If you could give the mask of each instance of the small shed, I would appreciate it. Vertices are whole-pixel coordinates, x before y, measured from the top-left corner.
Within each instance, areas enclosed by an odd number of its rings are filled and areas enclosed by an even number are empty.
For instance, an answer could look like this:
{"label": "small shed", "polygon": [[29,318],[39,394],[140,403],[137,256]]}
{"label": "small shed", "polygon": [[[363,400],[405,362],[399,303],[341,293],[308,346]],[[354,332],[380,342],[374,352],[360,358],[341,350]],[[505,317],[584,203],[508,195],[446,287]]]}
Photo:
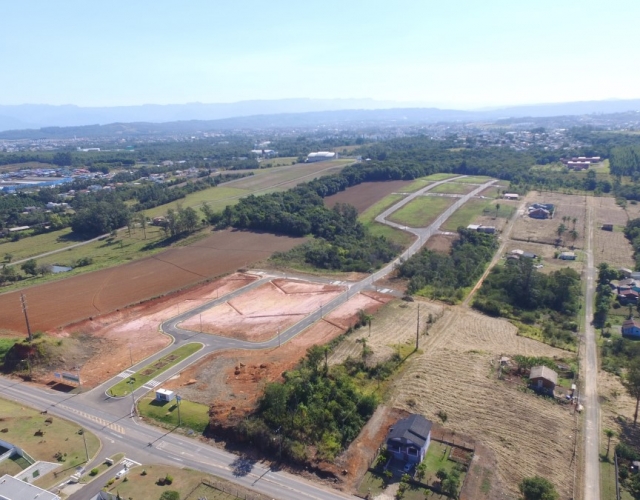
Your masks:
{"label": "small shed", "polygon": [[496,228],[493,226],[486,226],[482,225],[476,230],[479,232],[490,234],[494,234],[496,232]]}
{"label": "small shed", "polygon": [[156,389],[156,398],[155,396],[156,401],[165,402],[169,402],[175,399],[175,393],[172,391],[160,388],[162,389]]}
{"label": "small shed", "polygon": [[576,254],[573,252],[563,252],[559,254],[559,259],[564,260],[576,260]]}
{"label": "small shed", "polygon": [[533,366],[530,371],[530,384],[532,388],[541,392],[545,392],[552,395],[557,384],[558,378],[557,372],[545,366]]}
{"label": "small shed", "polygon": [[505,193],[503,196],[504,199],[511,200],[519,200],[519,194],[513,193]]}
{"label": "small shed", "polygon": [[613,231],[613,224],[608,223],[604,223],[606,224],[603,224],[601,229],[607,231]]}

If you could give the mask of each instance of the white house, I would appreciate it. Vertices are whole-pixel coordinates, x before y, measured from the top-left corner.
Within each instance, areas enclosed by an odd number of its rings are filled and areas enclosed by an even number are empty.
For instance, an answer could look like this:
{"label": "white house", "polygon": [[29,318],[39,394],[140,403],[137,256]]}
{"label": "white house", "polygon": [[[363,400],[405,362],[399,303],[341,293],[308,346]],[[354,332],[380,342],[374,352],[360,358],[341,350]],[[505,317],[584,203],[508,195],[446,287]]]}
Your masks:
{"label": "white house", "polygon": [[315,162],[331,160],[338,158],[338,154],[334,152],[319,151],[321,152],[316,152],[310,153],[307,157],[306,162]]}

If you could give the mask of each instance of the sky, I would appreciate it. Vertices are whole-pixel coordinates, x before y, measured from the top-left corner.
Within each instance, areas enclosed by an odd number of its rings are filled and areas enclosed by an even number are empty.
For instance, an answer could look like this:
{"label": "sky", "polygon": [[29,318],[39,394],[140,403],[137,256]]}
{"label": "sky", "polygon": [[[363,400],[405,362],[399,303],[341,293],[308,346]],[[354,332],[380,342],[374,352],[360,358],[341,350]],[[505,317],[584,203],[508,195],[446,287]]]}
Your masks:
{"label": "sky", "polygon": [[234,102],[243,100],[297,98],[366,98],[465,109],[522,104],[587,100],[640,98],[640,1],[636,0],[483,0],[270,0],[135,0],[85,0],[2,1],[0,39],[0,104],[74,104],[82,106]]}

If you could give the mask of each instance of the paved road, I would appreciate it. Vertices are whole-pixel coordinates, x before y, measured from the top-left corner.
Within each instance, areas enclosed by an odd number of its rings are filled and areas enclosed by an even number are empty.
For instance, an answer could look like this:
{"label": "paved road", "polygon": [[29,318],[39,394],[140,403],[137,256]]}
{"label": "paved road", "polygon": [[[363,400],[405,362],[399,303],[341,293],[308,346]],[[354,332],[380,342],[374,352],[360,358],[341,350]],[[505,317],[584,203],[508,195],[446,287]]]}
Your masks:
{"label": "paved road", "polygon": [[[132,416],[133,401],[150,390],[143,387],[134,392],[131,398],[111,398],[104,391],[123,377],[116,377],[87,393],[76,395],[68,395],[0,377],[0,393],[3,397],[24,403],[76,422],[98,435],[104,445],[94,464],[119,451],[125,452],[129,458],[141,463],[168,463],[180,466],[186,466],[222,477],[282,500],[327,499],[342,499],[351,497],[280,471],[274,471],[261,464],[248,462],[234,455],[186,437],[145,425]],[[207,309],[241,294],[273,278],[273,273],[231,293],[185,312],[163,323],[162,330],[174,336],[175,342],[159,353],[131,367],[134,372],[186,343],[197,341],[205,345],[202,350],[157,377],[156,382],[161,383],[201,357],[212,352],[234,348],[257,349],[273,348],[289,340],[318,320],[325,314],[347,301],[349,297],[372,286],[374,282],[390,273],[398,263],[416,253],[430,236],[435,234],[448,217],[464,203],[495,182],[487,182],[458,200],[427,228],[409,228],[386,221],[386,217],[410,201],[439,185],[452,180],[448,179],[430,185],[409,196],[386,211],[376,220],[412,233],[417,237],[415,242],[399,257],[379,271],[356,283],[349,283],[345,292],[320,307],[298,323],[268,341],[256,343],[185,330],[179,327],[179,323],[197,315]]]}
{"label": "paved road", "polygon": [[582,403],[585,409],[584,439],[585,455],[584,500],[600,500],[600,480],[599,447],[600,431],[599,406],[597,386],[598,362],[596,348],[596,340],[595,329],[592,323],[596,274],[593,253],[593,209],[591,205],[592,197],[588,197],[586,226],[588,232],[586,242],[587,265],[585,270],[587,282],[585,301],[585,355],[583,364],[584,370],[584,386],[582,396]]}

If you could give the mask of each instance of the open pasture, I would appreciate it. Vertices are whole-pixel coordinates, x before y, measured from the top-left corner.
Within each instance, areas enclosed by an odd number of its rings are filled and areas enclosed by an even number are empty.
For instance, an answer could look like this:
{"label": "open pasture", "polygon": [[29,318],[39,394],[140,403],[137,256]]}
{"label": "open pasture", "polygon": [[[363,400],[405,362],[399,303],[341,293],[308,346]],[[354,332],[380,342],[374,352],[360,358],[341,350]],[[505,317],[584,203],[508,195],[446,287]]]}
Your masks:
{"label": "open pasture", "polygon": [[[594,233],[593,252],[596,266],[604,261],[617,268],[622,267],[633,269],[635,265],[633,257],[633,249],[630,242],[624,235],[623,231],[629,216],[629,212],[616,204],[613,198],[598,197],[589,200],[593,215]],[[614,231],[609,231],[602,230],[602,224],[614,224]],[[629,209],[633,210],[637,206],[629,205]]]}
{"label": "open pasture", "polygon": [[325,198],[325,205],[331,208],[338,203],[347,203],[354,206],[357,209],[358,213],[362,213],[369,208],[387,196],[395,192],[403,192],[405,187],[411,182],[399,180],[397,181],[375,182],[368,182],[357,185]]}
{"label": "open pasture", "polygon": [[455,182],[451,181],[437,186],[430,190],[431,193],[460,194],[466,194],[472,191],[477,187],[471,184],[460,182]]}
{"label": "open pasture", "polygon": [[265,341],[276,336],[277,332],[286,330],[309,314],[317,310],[344,291],[344,287],[287,279],[275,279],[258,287],[189,319],[179,324],[183,328],[256,342]]}
{"label": "open pasture", "polygon": [[427,227],[445,210],[451,206],[456,200],[455,198],[440,196],[419,196],[392,214],[388,219],[396,223],[414,227]]}
{"label": "open pasture", "polygon": [[[563,246],[583,249],[585,244],[586,224],[586,196],[570,195],[556,193],[531,191],[526,198],[526,206],[536,202],[554,204],[556,209],[553,218],[541,220],[530,218],[526,213],[519,217],[515,223],[511,237],[516,240],[554,245],[558,237],[558,227],[563,223],[567,230],[562,236]],[[578,234],[575,241],[570,234],[574,227]]]}
{"label": "open pasture", "polygon": [[[440,228],[444,231],[456,231],[459,226],[465,227],[473,223],[494,226],[499,230],[502,230],[515,209],[514,202],[497,202],[495,200],[486,200],[474,198],[470,200],[453,213]],[[499,211],[496,208],[496,203],[500,205]]]}
{"label": "open pasture", "polygon": [[[304,239],[250,232],[226,230],[215,232],[208,237],[188,246],[171,248],[156,255],[116,267],[31,287],[22,291],[28,298],[30,323],[33,330],[48,330],[109,312],[181,289],[226,273],[232,272],[253,262],[267,258],[275,251],[286,251],[301,243]],[[18,332],[24,329],[24,319],[20,306],[20,292],[10,292],[0,295],[0,315],[3,319],[3,328]]]}
{"label": "open pasture", "polygon": [[496,473],[515,498],[518,483],[525,477],[537,474],[552,480],[563,499],[570,498],[572,494],[571,487],[576,461],[572,459],[575,435],[575,420],[569,407],[520,390],[506,381],[496,379],[496,367],[500,355],[511,357],[515,355],[561,357],[566,356],[566,352],[517,335],[517,329],[506,320],[490,318],[460,307],[446,309],[444,315],[421,341],[421,353],[409,358],[407,367],[390,392],[395,396],[393,402],[395,407],[422,414],[434,421],[438,421],[438,412],[443,411],[448,415],[446,428],[469,435],[492,450],[497,458]]}

